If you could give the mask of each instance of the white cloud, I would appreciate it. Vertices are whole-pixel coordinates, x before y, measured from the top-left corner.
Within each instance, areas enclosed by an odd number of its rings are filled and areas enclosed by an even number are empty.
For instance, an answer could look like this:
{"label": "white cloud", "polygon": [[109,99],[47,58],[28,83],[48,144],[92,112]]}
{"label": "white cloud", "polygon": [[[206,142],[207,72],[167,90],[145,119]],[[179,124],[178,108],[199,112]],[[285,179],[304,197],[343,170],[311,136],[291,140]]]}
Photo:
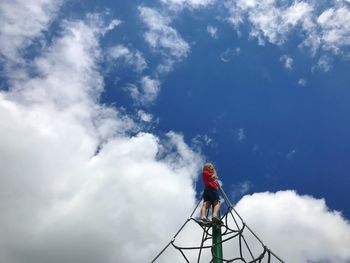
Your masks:
{"label": "white cloud", "polygon": [[[165,75],[171,71],[172,71],[175,64],[181,61],[186,57],[187,57],[190,51],[190,46],[181,36],[175,28],[171,26],[172,21],[172,17],[168,13],[164,12],[163,13],[156,9],[143,6],[139,6],[138,9],[140,17],[146,29],[143,35],[144,39],[155,53],[161,55],[160,63],[156,68],[156,73],[159,75]],[[184,4],[179,2],[181,7]]]}
{"label": "white cloud", "polygon": [[328,210],[324,200],[319,200],[309,196],[301,196],[292,191],[282,191],[275,193],[259,193],[243,197],[237,204],[236,208],[245,221],[258,235],[266,244],[272,250],[286,262],[325,262],[344,263],[350,261],[350,252],[348,248],[350,241],[350,223],[338,212]]}
{"label": "white cloud", "polygon": [[287,55],[284,55],[280,57],[280,61],[282,62],[284,67],[288,70],[292,70],[293,68],[293,58]]}
{"label": "white cloud", "polygon": [[210,35],[212,38],[217,39],[218,37],[218,32],[217,34],[218,30],[217,27],[216,27],[209,25],[207,27],[207,31]]}
{"label": "white cloud", "polygon": [[172,58],[164,58],[164,61],[160,64],[157,66],[157,72],[160,74],[166,74],[172,71],[174,66],[175,62]]}
{"label": "white cloud", "polygon": [[142,110],[138,110],[137,113],[138,116],[142,121],[147,122],[151,122],[153,119],[153,115],[145,112]]}
{"label": "white cloud", "polygon": [[146,7],[139,7],[140,16],[143,22],[147,26],[147,30],[144,34],[144,37],[147,43],[156,51],[162,51],[167,54],[169,54],[173,59],[178,60],[186,57],[190,49],[190,47],[188,43],[182,39],[178,32],[172,27],[170,25],[171,20],[154,9]]}
{"label": "white cloud", "polygon": [[241,48],[238,47],[234,48],[228,48],[223,52],[220,54],[220,60],[226,63],[228,62],[234,57],[239,55],[241,50],[239,49]]}
{"label": "white cloud", "polygon": [[133,66],[137,72],[142,72],[147,66],[146,60],[144,58],[141,52],[137,50],[135,51],[131,51],[130,49],[123,45],[117,45],[113,47],[112,47],[107,51],[107,55],[110,59],[114,59],[118,62],[119,61],[124,64],[124,63],[128,65]]}
{"label": "white cloud", "polygon": [[332,59],[328,56],[321,56],[318,61],[316,65],[312,68],[312,72],[313,71],[317,69],[318,69],[324,72],[327,72],[331,70],[333,66],[332,61]]}
{"label": "white cloud", "polygon": [[334,1],[333,5],[320,13],[320,9],[324,7],[316,1],[294,1],[290,2],[267,0],[262,1],[248,0],[240,0],[236,1],[228,0],[224,2],[230,13],[228,20],[239,32],[239,26],[246,22],[250,23],[250,36],[258,39],[260,45],[264,45],[266,41],[275,44],[280,45],[284,44],[293,33],[297,33],[301,39],[300,47],[306,47],[310,49],[312,55],[314,56],[318,50],[333,52],[335,54],[340,54],[347,58],[349,54],[348,50],[350,46],[350,11],[349,6],[342,1]]}
{"label": "white cloud", "polygon": [[[139,126],[116,109],[98,104],[99,97],[105,85],[98,66],[102,58],[99,39],[108,29],[113,28],[111,24],[102,26],[102,22],[98,15],[90,15],[86,21],[66,21],[61,24],[62,32],[27,65],[9,72],[9,91],[0,91],[0,190],[1,194],[0,203],[1,212],[0,225],[0,261],[10,263],[53,262],[137,262],[150,261],[158,249],[160,244],[164,244],[177,228],[179,222],[186,218],[195,201],[193,185],[201,160],[184,142],[181,136],[170,131],[164,141],[149,133],[137,133],[133,136],[127,135],[131,131],[136,132]],[[143,83],[145,92],[153,95],[157,92],[155,80],[145,77]],[[30,38],[21,31],[13,31],[14,39]],[[18,55],[24,45],[18,45],[13,52]],[[26,18],[35,15],[28,8]],[[33,41],[34,34],[28,41]],[[34,71],[37,75],[28,74]]]}
{"label": "white cloud", "polygon": [[[114,27],[115,23],[104,25],[98,15],[90,15],[86,20],[66,21],[61,24],[62,31],[36,55],[34,59],[19,68],[11,68],[3,75],[9,78],[9,91],[0,91],[0,210],[0,261],[8,263],[61,262],[149,262],[176,231],[192,209],[195,202],[194,182],[202,161],[200,156],[191,150],[184,142],[183,136],[170,131],[163,140],[152,134],[137,132],[139,125],[116,109],[99,104],[100,95],[104,87],[104,80],[99,68],[103,53],[98,40],[107,31]],[[300,259],[328,259],[335,263],[344,261],[349,257],[347,248],[349,228],[339,214],[326,211],[324,203],[303,198],[274,198],[282,201],[276,205],[258,195],[258,199],[245,197],[237,206],[253,228],[258,230],[269,245],[291,262]],[[157,94],[157,81],[145,75],[141,84],[146,94]],[[13,39],[24,39],[29,43],[41,33],[29,36],[21,31],[13,30]],[[6,63],[14,58],[22,60],[19,56],[26,44],[19,44],[13,48],[13,56],[4,59]],[[307,230],[309,235],[301,240],[297,232],[288,232],[293,223],[297,230]],[[304,244],[314,244],[321,252],[315,256],[315,249]],[[184,238],[187,242],[192,240],[193,231]],[[37,32],[41,32],[49,25],[44,23]],[[165,262],[179,262],[175,256]],[[33,16],[29,9],[23,18]],[[292,246],[281,246],[295,240]],[[264,214],[262,208],[272,210]],[[255,206],[253,201],[263,203]],[[254,213],[258,213],[259,221]],[[276,227],[282,231],[274,231]]]}
{"label": "white cloud", "polygon": [[251,25],[251,29],[250,36],[258,38],[260,44],[264,44],[266,40],[275,44],[280,44],[284,43],[288,35],[292,29],[298,26],[305,30],[309,28],[311,23],[309,20],[311,14],[313,10],[312,6],[305,2],[294,2],[291,6],[280,5],[275,1],[267,0],[261,1],[245,0],[231,1],[225,1],[225,6],[229,9],[230,13],[229,21],[237,28],[247,19]]}
{"label": "white cloud", "polygon": [[153,103],[156,99],[160,90],[160,85],[161,85],[160,81],[156,79],[152,79],[151,77],[147,76],[143,76],[141,80],[140,81],[140,85],[139,87],[135,85],[131,84],[126,87],[126,88],[130,93],[131,97],[134,99],[137,104],[146,105]]}
{"label": "white cloud", "polygon": [[158,80],[150,78],[149,76],[144,76],[141,80],[142,89],[143,91],[144,97],[143,99],[147,102],[153,102],[156,98],[158,95],[159,90],[160,92],[160,83]]}
{"label": "white cloud", "polygon": [[23,60],[20,53],[26,47],[32,44],[35,38],[40,38],[42,33],[46,30],[50,23],[54,19],[62,1],[40,0],[30,0],[26,1],[16,0],[2,0],[0,6],[0,58],[3,57],[7,63],[19,62]]}
{"label": "white cloud", "polygon": [[216,1],[214,0],[160,0],[163,4],[167,5],[170,9],[179,10],[183,9],[184,8],[189,8],[193,9],[198,8],[202,8],[214,3]]}
{"label": "white cloud", "polygon": [[[299,195],[293,191],[280,191],[276,193],[257,193],[245,196],[236,204],[235,209],[242,217],[244,221],[264,243],[271,250],[285,262],[299,263],[318,262],[347,263],[350,259],[350,252],[348,249],[348,244],[350,240],[350,224],[338,211],[329,211],[323,199],[316,199],[310,196],[303,196]],[[202,236],[200,231],[194,226],[188,224],[176,239],[175,244],[184,247],[198,246]],[[223,244],[225,260],[239,257],[239,244],[238,237],[229,239]],[[243,234],[246,241],[255,258],[262,252],[262,244],[251,234],[247,228],[243,228]],[[237,226],[243,226],[237,215],[235,223],[230,216],[228,222],[230,229],[236,230]],[[162,256],[157,262],[183,262],[184,260],[175,259],[168,254],[168,256]],[[251,258],[243,242],[242,247],[243,256],[245,260],[250,260]],[[190,262],[196,262],[198,255],[198,249],[191,256]],[[206,254],[201,262],[206,262],[210,261],[210,255]],[[273,256],[270,262],[279,262]],[[173,249],[171,245],[164,254]],[[266,254],[262,262],[267,262]],[[189,240],[190,235],[193,239]],[[233,211],[232,214],[236,215]]]}
{"label": "white cloud", "polygon": [[317,20],[318,24],[322,29],[322,33],[321,38],[322,47],[327,50],[330,50],[336,53],[340,53],[343,47],[350,47],[350,9],[345,6],[341,6],[337,8],[330,8],[326,10],[319,16]]}
{"label": "white cloud", "polygon": [[302,78],[298,80],[298,85],[305,87],[307,84],[307,80],[304,78]]}
{"label": "white cloud", "polygon": [[113,19],[109,24],[108,26],[101,30],[102,35],[103,35],[112,30],[121,24],[122,24],[122,21],[118,19]]}

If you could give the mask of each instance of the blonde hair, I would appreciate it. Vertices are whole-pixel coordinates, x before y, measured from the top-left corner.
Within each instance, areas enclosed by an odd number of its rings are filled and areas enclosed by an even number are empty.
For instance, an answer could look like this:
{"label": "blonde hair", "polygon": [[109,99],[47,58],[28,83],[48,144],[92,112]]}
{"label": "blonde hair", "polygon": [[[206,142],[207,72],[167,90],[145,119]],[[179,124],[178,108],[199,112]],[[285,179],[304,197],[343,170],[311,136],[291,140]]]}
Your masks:
{"label": "blonde hair", "polygon": [[208,170],[212,172],[215,172],[215,169],[214,164],[210,163],[205,163],[203,167],[203,170]]}

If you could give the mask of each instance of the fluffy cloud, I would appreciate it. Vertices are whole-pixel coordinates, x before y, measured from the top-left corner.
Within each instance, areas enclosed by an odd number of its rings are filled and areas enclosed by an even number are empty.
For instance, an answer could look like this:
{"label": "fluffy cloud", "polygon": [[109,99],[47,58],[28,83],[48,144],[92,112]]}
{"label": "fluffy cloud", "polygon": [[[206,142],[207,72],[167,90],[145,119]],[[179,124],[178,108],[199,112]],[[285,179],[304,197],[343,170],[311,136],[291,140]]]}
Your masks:
{"label": "fluffy cloud", "polygon": [[350,241],[350,226],[349,222],[345,220],[339,212],[328,210],[324,200],[319,200],[309,196],[301,196],[292,191],[283,191],[275,193],[259,193],[246,196],[237,203],[236,208],[246,222],[275,253],[287,262],[325,262],[344,263],[350,261],[350,252],[348,248]]}
{"label": "fluffy cloud", "polygon": [[160,83],[158,80],[150,78],[149,76],[146,76],[141,79],[141,84],[144,96],[143,95],[143,100],[145,100],[147,102],[151,102],[155,100],[157,96],[160,89]]}
{"label": "fluffy cloud", "polygon": [[326,10],[319,16],[317,20],[318,24],[322,29],[321,40],[322,47],[325,49],[330,50],[336,53],[341,53],[343,48],[350,46],[350,9],[346,6],[338,6],[340,7],[330,8]]}
{"label": "fluffy cloud", "polygon": [[291,57],[287,55],[284,55],[280,57],[280,61],[282,62],[284,67],[288,70],[292,70],[293,68],[293,58],[291,58]]}
{"label": "fluffy cloud", "polygon": [[172,58],[177,59],[181,59],[187,56],[190,49],[190,47],[188,43],[182,39],[178,32],[172,27],[170,25],[171,20],[154,9],[146,7],[139,7],[140,16],[143,22],[146,26],[147,30],[144,35],[145,40],[153,49],[158,50],[162,50],[166,53],[169,53]]}
{"label": "fluffy cloud", "polygon": [[127,65],[133,66],[137,72],[142,72],[147,66],[146,60],[144,58],[142,54],[142,53],[137,50],[135,51],[131,51],[130,49],[123,45],[117,45],[115,46],[110,48],[107,52],[107,56],[111,59],[115,60],[118,64],[119,61],[122,65],[128,64]]}
{"label": "fluffy cloud", "polygon": [[264,44],[266,40],[275,44],[281,44],[285,42],[287,36],[294,27],[300,27],[306,30],[310,28],[311,24],[309,19],[313,9],[311,5],[305,2],[295,2],[289,6],[285,6],[283,3],[279,4],[278,1],[267,0],[261,1],[249,0],[241,0],[237,1],[226,1],[225,5],[229,9],[230,13],[229,21],[237,28],[246,20],[252,25],[250,35],[254,37],[258,38],[260,44]]}
{"label": "fluffy cloud", "polygon": [[173,70],[174,64],[180,61],[186,57],[190,50],[190,46],[179,34],[174,28],[170,26],[171,22],[170,18],[162,14],[155,9],[149,8],[150,7],[139,6],[138,9],[141,20],[146,27],[146,30],[143,36],[145,40],[152,49],[155,52],[161,55],[160,64],[156,67],[155,74],[157,78],[153,79],[148,76],[144,76],[140,81],[140,86],[133,84],[129,85],[127,88],[130,92],[133,99],[138,103],[142,105],[147,105],[153,103],[157,97],[160,90],[160,85],[159,76],[165,75]]}
{"label": "fluffy cloud", "polygon": [[317,63],[312,69],[312,71],[316,71],[314,70],[318,69],[324,72],[327,72],[331,70],[333,66],[331,57],[325,55],[320,57]]}
{"label": "fluffy cloud", "polygon": [[162,3],[166,5],[170,8],[176,10],[180,10],[184,8],[192,8],[190,9],[206,7],[207,6],[214,3],[216,1],[214,0],[160,0]]}
{"label": "fluffy cloud", "polygon": [[151,122],[153,118],[153,115],[145,112],[142,110],[138,110],[137,113],[138,116],[142,121],[147,122]]}
{"label": "fluffy cloud", "polygon": [[217,27],[216,27],[209,25],[207,27],[207,31],[210,35],[212,37],[215,39],[219,38],[218,37],[217,31],[218,31]]}
{"label": "fluffy cloud", "polygon": [[[244,221],[264,243],[271,250],[280,258],[286,262],[298,263],[317,262],[323,262],[346,263],[350,261],[350,253],[348,249],[348,245],[350,241],[350,224],[338,211],[330,211],[327,207],[324,200],[320,199],[316,199],[310,196],[302,196],[293,191],[280,191],[276,193],[256,193],[252,195],[246,195],[236,204],[235,209],[244,220]],[[175,244],[184,247],[198,246],[201,240],[202,234],[194,225],[189,223],[175,240]],[[243,234],[251,251],[255,257],[261,254],[263,246],[246,227]],[[226,259],[235,258],[239,255],[239,245],[238,238],[233,238],[223,244],[224,256]],[[229,216],[227,221],[230,228],[236,230],[238,226],[242,227],[242,222],[237,215],[233,212],[236,222]],[[159,262],[185,262],[184,258],[181,260],[172,258],[176,254],[170,254],[166,251],[165,255],[159,258]],[[191,253],[186,252],[186,256],[191,258],[190,262],[196,262],[198,255],[198,250]],[[242,248],[243,254],[246,260],[252,259],[242,241]],[[206,262],[210,261],[210,253],[206,253],[200,262]],[[244,182],[241,186],[243,190],[249,189],[250,182]],[[276,258],[272,257],[270,262],[280,262]],[[168,249],[170,251],[175,249],[170,246]],[[262,262],[267,262],[266,257]]]}
{"label": "fluffy cloud", "polygon": [[228,20],[238,30],[243,23],[248,22],[250,25],[250,36],[258,39],[260,45],[264,45],[266,41],[274,44],[281,45],[285,43],[292,33],[297,33],[301,39],[300,47],[306,47],[310,49],[312,55],[316,54],[317,50],[329,51],[337,54],[341,54],[348,58],[348,49],[350,45],[349,39],[350,31],[350,11],[348,5],[342,1],[335,1],[332,6],[322,10],[323,6],[314,1],[293,1],[289,3],[284,1],[270,0],[259,1],[251,0],[240,0],[236,1],[228,0],[224,3],[230,13]]}
{"label": "fluffy cloud", "polygon": [[34,39],[41,36],[41,34],[55,17],[55,15],[62,2],[63,1],[39,0],[30,0],[26,1],[14,0],[2,0],[0,7],[0,58],[2,57],[7,63],[18,62],[23,59],[19,53],[26,47],[32,44]]}
{"label": "fluffy cloud", "polygon": [[[99,104],[99,97],[104,87],[103,77],[98,66],[103,57],[98,39],[116,24],[104,25],[99,15],[89,15],[85,21],[62,21],[60,35],[43,49],[26,65],[8,72],[9,90],[0,92],[0,183],[0,206],[2,215],[0,221],[0,261],[9,263],[20,262],[134,262],[149,261],[156,252],[160,244],[165,243],[191,209],[195,201],[195,193],[192,185],[202,159],[184,143],[182,136],[171,132],[161,139],[149,133],[138,132],[138,124],[116,109]],[[151,95],[156,91],[153,80],[145,77],[143,81],[144,89]],[[21,31],[12,31],[14,39],[32,39]],[[17,57],[24,45],[19,45],[12,50]],[[26,17],[35,16],[28,9]],[[46,15],[45,10],[40,11],[35,11]]]}
{"label": "fluffy cloud", "polygon": [[140,82],[140,86],[137,86],[132,84],[126,87],[126,88],[130,93],[131,96],[137,104],[144,105],[148,105],[154,102],[156,99],[160,90],[160,81],[156,79],[152,79],[152,78],[148,76],[143,76]]}
{"label": "fluffy cloud", "polygon": [[[53,262],[149,262],[177,230],[193,208],[196,200],[193,186],[202,158],[185,144],[182,136],[171,131],[162,138],[146,132],[139,132],[141,126],[116,108],[100,105],[99,100],[104,88],[104,79],[99,67],[103,54],[99,41],[103,34],[117,25],[116,21],[106,25],[100,15],[89,15],[85,20],[66,21],[60,22],[61,30],[57,37],[46,43],[25,64],[21,54],[36,38],[44,41],[42,35],[55,15],[56,5],[48,1],[35,1],[16,21],[6,17],[0,25],[2,32],[7,32],[2,25],[10,25],[16,29],[1,35],[0,46],[6,46],[10,35],[14,41],[9,53],[3,55],[1,63],[22,66],[9,68],[3,76],[7,78],[7,91],[0,91],[0,207],[2,215],[0,219],[0,261],[10,263]],[[348,251],[343,244],[348,244],[349,227],[339,213],[327,211],[324,202],[290,193],[260,194],[246,197],[236,206],[247,221],[278,254],[289,261],[301,262],[305,259],[338,262],[348,261]],[[159,90],[159,82],[146,75],[141,81],[142,92],[152,100]],[[14,10],[28,5],[12,1],[0,3],[1,10]],[[191,228],[182,237],[185,242],[191,242],[198,231]],[[28,24],[33,22],[35,30],[28,32],[24,30],[22,17],[26,17]],[[291,225],[303,233],[303,239],[288,230]],[[175,254],[168,254],[167,262],[180,262]],[[118,57],[127,63],[127,56]],[[316,256],[317,247],[322,248]]]}

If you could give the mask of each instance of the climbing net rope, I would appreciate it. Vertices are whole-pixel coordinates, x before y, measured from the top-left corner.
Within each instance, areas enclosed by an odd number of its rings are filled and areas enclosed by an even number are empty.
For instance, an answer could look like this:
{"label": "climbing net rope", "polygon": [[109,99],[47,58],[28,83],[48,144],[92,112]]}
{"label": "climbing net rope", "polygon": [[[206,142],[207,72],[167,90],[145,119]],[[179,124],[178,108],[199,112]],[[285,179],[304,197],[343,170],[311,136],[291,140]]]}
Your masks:
{"label": "climbing net rope", "polygon": [[[189,263],[194,262],[211,262],[209,263],[224,262],[265,263],[284,262],[264,244],[261,240],[243,220],[231,203],[223,189],[220,186],[219,189],[224,199],[226,207],[226,211],[221,218],[221,224],[213,224],[205,225],[194,217],[196,211],[201,201],[199,201],[189,217],[180,228],[171,240],[163,249],[151,262],[163,262],[160,258],[163,253],[171,246],[181,253],[182,259]],[[199,245],[188,245],[184,246],[178,245],[177,240],[179,235],[190,222],[194,223],[201,228],[202,236]],[[225,249],[223,253],[217,253],[216,249],[219,246]],[[215,238],[214,231],[220,231],[220,238]],[[191,256],[187,253],[191,251]],[[205,256],[205,251],[207,252]]]}

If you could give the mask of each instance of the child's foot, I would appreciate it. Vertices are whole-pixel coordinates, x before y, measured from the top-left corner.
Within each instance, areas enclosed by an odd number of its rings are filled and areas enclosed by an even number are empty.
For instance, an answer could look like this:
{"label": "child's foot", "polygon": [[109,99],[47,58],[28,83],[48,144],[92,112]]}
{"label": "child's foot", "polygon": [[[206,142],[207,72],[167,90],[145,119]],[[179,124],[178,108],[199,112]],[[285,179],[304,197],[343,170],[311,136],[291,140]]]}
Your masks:
{"label": "child's foot", "polygon": [[211,223],[211,221],[207,218],[201,218],[201,222],[203,225],[207,225]]}

